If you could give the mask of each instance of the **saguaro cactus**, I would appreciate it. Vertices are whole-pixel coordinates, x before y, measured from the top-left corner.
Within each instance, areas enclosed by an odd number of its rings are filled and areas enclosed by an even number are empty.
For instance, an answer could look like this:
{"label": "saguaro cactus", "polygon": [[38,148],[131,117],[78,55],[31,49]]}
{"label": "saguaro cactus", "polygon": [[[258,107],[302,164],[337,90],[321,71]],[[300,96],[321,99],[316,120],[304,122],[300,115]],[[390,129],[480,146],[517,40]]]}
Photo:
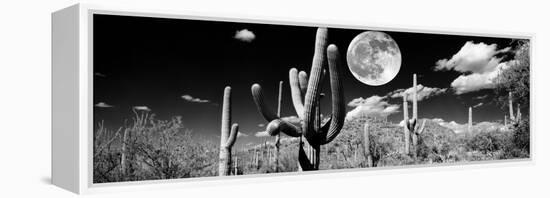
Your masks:
{"label": "saguaro cactus", "polygon": [[403,97],[403,102],[404,124],[403,126],[405,143],[404,150],[405,154],[409,155],[410,153],[410,133],[407,126],[408,120],[409,120],[408,109],[407,95],[404,92]]}
{"label": "saguaro cactus", "polygon": [[[280,134],[277,134],[275,137],[275,154],[274,158],[275,168],[275,172],[278,172],[279,166],[279,161],[280,143]],[[281,116],[282,100],[282,91],[283,81],[280,81],[279,84],[278,101],[277,112],[277,116],[279,117]]]}
{"label": "saguaro cactus", "polygon": [[423,131],[426,120],[424,120],[421,128],[418,128],[417,124],[418,118],[417,96],[417,78],[416,74],[413,74],[413,92],[412,97],[413,109],[413,118],[408,120],[407,125],[408,130],[412,133],[412,142],[414,150],[413,155],[416,158],[418,154],[418,143],[420,136],[420,135]]}
{"label": "saguaro cactus", "polygon": [[472,125],[473,127],[472,122],[472,107],[469,107],[468,120],[468,133],[471,134],[472,134]]}
{"label": "saguaro cactus", "polygon": [[[264,102],[263,96],[260,85],[256,84],[252,85],[252,94],[255,102],[260,112],[269,123],[267,126],[266,131],[273,136],[282,132],[292,137],[301,137],[298,157],[299,167],[301,171],[318,170],[320,159],[320,146],[331,142],[339,133],[343,125],[345,116],[345,106],[339,66],[340,56],[337,48],[334,44],[327,47],[327,28],[318,28],[316,36],[315,49],[309,81],[307,79],[307,74],[303,71],[299,73],[295,68],[291,69],[289,73],[289,79],[293,103],[299,118],[302,120],[299,126],[289,122],[272,113]],[[320,125],[319,100],[321,92],[321,83],[325,58],[327,58],[328,62],[330,77],[330,84],[332,95],[332,114],[330,120],[319,127],[317,123]]]}
{"label": "saguaro cactus", "polygon": [[364,156],[366,160],[366,166],[369,167],[373,167],[373,162],[372,153],[370,147],[370,140],[369,127],[368,123],[365,123],[364,127],[363,140],[363,146]]}
{"label": "saguaro cactus", "polygon": [[227,86],[224,91],[222,111],[221,128],[220,146],[219,159],[219,176],[225,176],[230,174],[231,164],[231,150],[236,140],[238,131],[238,124],[233,124],[230,130],[231,116],[231,87]]}

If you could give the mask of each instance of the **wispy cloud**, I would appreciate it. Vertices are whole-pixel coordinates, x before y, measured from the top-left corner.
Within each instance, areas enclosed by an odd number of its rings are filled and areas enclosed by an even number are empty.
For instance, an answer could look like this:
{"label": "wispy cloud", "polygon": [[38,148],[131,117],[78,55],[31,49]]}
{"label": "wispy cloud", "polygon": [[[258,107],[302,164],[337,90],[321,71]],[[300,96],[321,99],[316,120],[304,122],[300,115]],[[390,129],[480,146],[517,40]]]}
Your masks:
{"label": "wispy cloud", "polygon": [[100,77],[104,77],[102,78],[107,77],[106,75],[98,72],[97,72],[93,74],[96,76]]}
{"label": "wispy cloud", "polygon": [[383,97],[375,95],[368,98],[364,99],[362,97],[354,99],[347,105],[355,108],[347,113],[346,119],[350,119],[365,115],[373,117],[385,117],[394,113],[399,112],[400,105],[391,104],[384,100],[388,97]]}
{"label": "wispy cloud", "polygon": [[490,95],[486,94],[484,95],[474,97],[474,99],[479,100],[485,99],[486,98]]}
{"label": "wispy cloud", "polygon": [[187,95],[182,95],[181,98],[189,102],[200,103],[208,103],[211,101],[202,99],[199,98],[196,98],[190,95],[186,94]]}
{"label": "wispy cloud", "polygon": [[134,106],[133,109],[141,111],[151,111],[151,109],[149,107],[145,106]]}
{"label": "wispy cloud", "polygon": [[237,134],[237,137],[247,137],[250,135],[240,132],[240,130]]}
{"label": "wispy cloud", "polygon": [[266,132],[268,131],[259,131],[261,132],[256,132],[255,135],[255,137],[266,137],[271,136]]}
{"label": "wispy cloud", "polygon": [[93,106],[96,106],[94,107],[105,108],[111,108],[115,106],[111,105],[110,105],[104,102],[99,102]]}
{"label": "wispy cloud", "polygon": [[247,29],[237,30],[234,36],[235,39],[245,42],[251,42],[256,38],[255,34],[251,31]]}
{"label": "wispy cloud", "polygon": [[475,105],[471,108],[477,108],[483,105],[485,103],[479,103]]}
{"label": "wispy cloud", "polygon": [[[421,101],[444,93],[448,90],[445,88],[435,88],[423,86],[422,84],[418,84],[417,87],[417,97],[418,101]],[[388,95],[392,98],[396,98],[403,97],[403,94],[407,94],[407,99],[408,101],[412,101],[412,97],[413,89],[415,87],[411,87],[407,89],[398,89],[389,93]]]}
{"label": "wispy cloud", "polygon": [[261,123],[261,124],[256,125],[261,128],[265,127],[265,124]]}
{"label": "wispy cloud", "polygon": [[437,61],[434,70],[439,71],[447,71],[452,70],[463,73],[451,83],[451,87],[455,90],[455,94],[461,94],[480,90],[493,88],[494,84],[493,80],[498,75],[499,71],[508,67],[509,62],[502,62],[503,58],[498,56],[504,53],[509,52],[511,48],[507,47],[499,50],[497,44],[474,43],[474,42],[468,40],[460,50],[449,59],[442,59]]}

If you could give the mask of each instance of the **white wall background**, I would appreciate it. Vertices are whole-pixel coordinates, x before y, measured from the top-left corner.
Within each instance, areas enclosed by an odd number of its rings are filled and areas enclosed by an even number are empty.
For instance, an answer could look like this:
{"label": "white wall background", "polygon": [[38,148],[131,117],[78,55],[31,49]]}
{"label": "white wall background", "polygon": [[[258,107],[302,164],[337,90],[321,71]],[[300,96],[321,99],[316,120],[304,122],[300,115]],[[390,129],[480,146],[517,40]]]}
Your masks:
{"label": "white wall background", "polygon": [[[294,197],[298,196],[319,197],[451,197],[549,197],[550,167],[549,129],[544,111],[549,110],[549,74],[550,32],[548,22],[550,6],[542,1],[482,1],[478,0],[432,1],[421,0],[407,1],[384,0],[374,1],[360,0],[356,1],[340,0],[325,2],[318,0],[272,0],[265,2],[254,0],[149,0],[97,0],[84,2],[135,8],[192,11],[273,17],[359,22],[365,25],[398,25],[406,27],[464,30],[464,31],[517,32],[535,33],[536,37],[533,46],[534,109],[535,155],[535,164],[524,166],[501,166],[489,168],[446,168],[385,171],[375,173],[352,173],[336,174],[320,177],[248,180],[232,186],[235,181],[227,180],[224,185],[212,186],[204,185],[200,188],[145,191],[99,195],[98,197],[158,197],[162,196],[191,197],[237,196],[242,197]],[[71,197],[75,195],[49,184],[50,178],[50,124],[51,116],[50,13],[78,2],[67,0],[32,1],[20,0],[0,3],[0,197]]]}

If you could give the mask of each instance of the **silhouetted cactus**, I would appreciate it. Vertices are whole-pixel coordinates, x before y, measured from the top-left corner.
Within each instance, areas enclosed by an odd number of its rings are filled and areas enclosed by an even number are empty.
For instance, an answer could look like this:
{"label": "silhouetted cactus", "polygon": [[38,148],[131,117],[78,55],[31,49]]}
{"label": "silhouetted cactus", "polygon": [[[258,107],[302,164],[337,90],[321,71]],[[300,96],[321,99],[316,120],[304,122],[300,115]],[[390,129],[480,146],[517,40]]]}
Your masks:
{"label": "silhouetted cactus", "polygon": [[231,150],[236,140],[238,131],[238,124],[233,124],[230,130],[231,118],[231,87],[227,86],[224,91],[222,111],[221,128],[220,146],[219,159],[219,176],[225,176],[230,174],[231,168]]}
{"label": "silhouetted cactus", "polygon": [[[293,103],[298,116],[302,120],[301,126],[297,126],[283,119],[271,112],[264,102],[263,96],[260,85],[256,84],[252,85],[252,94],[255,102],[260,112],[269,123],[266,128],[266,131],[273,136],[281,132],[293,137],[300,137],[299,160],[299,169],[304,171],[313,170],[318,170],[320,158],[320,146],[331,142],[339,133],[343,125],[345,116],[345,106],[339,66],[340,56],[337,48],[334,44],[327,47],[327,28],[318,28],[316,36],[315,49],[309,81],[305,72],[299,72],[293,67],[289,73],[289,79]],[[323,69],[325,58],[328,59],[332,97],[332,114],[330,120],[321,126],[321,120],[319,111],[319,100],[321,93],[321,83],[323,76]]]}

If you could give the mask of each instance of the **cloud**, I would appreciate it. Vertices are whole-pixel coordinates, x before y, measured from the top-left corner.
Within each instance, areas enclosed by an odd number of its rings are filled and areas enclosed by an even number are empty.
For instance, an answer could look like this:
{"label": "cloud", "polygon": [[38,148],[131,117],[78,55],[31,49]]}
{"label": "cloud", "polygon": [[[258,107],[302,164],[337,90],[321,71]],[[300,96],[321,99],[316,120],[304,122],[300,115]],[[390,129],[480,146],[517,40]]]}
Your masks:
{"label": "cloud", "polygon": [[256,37],[254,33],[253,32],[246,29],[242,29],[237,31],[236,32],[234,36],[235,39],[245,42],[252,42],[255,38]]}
{"label": "cloud", "polygon": [[94,74],[94,75],[100,77],[104,77],[102,78],[106,77],[106,75],[98,72],[97,72],[95,73]]}
{"label": "cloud", "polygon": [[471,41],[467,41],[464,45],[451,59],[442,59],[437,61],[436,64],[435,70],[454,70],[463,73],[469,72],[476,73],[484,73],[488,72],[493,71],[495,67],[499,64],[502,58],[495,57],[496,55],[502,53],[510,51],[510,47],[498,50],[497,48],[497,44],[488,45],[482,42],[477,44]]}
{"label": "cloud", "polygon": [[265,124],[261,123],[261,124],[256,125],[261,128],[265,127]]}
{"label": "cloud", "polygon": [[[417,87],[417,97],[418,101],[421,101],[425,99],[445,93],[448,90],[445,88],[435,88],[423,86],[422,84],[418,84]],[[389,93],[388,95],[392,98],[398,98],[403,97],[403,94],[407,94],[407,99],[408,101],[412,101],[412,99],[413,87],[411,87],[407,89],[398,89]]]}
{"label": "cloud", "polygon": [[115,107],[104,102],[100,102],[94,105],[95,107],[104,108],[110,108]]}
{"label": "cloud", "polygon": [[133,109],[141,111],[151,111],[151,109],[146,106],[134,106]]}
{"label": "cloud", "polygon": [[471,108],[477,108],[483,105],[485,103],[479,103],[475,105]]}
{"label": "cloud", "polygon": [[362,97],[354,99],[347,105],[355,108],[347,113],[346,119],[352,119],[360,116],[365,115],[373,117],[385,117],[391,114],[399,112],[400,105],[390,104],[386,101],[385,102],[386,97],[383,97],[375,95],[368,98],[364,99]]}
{"label": "cloud", "polygon": [[484,89],[490,89],[494,87],[494,80],[500,71],[507,68],[510,62],[502,62],[502,58],[497,56],[503,53],[509,52],[512,49],[509,47],[501,49],[497,49],[497,44],[493,44],[489,45],[482,42],[477,44],[469,40],[458,52],[449,59],[442,59],[437,61],[434,70],[438,71],[447,70],[445,71],[453,70],[462,74],[451,83],[451,87],[455,90],[455,94],[462,94],[476,91]]}
{"label": "cloud", "polygon": [[482,95],[480,96],[474,97],[474,99],[479,100],[481,100],[486,98],[490,95],[487,94],[486,95]]}
{"label": "cloud", "polygon": [[448,128],[452,130],[456,133],[468,132],[467,131],[467,124],[460,124],[454,121],[447,122],[440,118],[433,118],[432,121],[435,122],[441,126]]}
{"label": "cloud", "polygon": [[240,130],[237,134],[237,137],[247,137],[250,135],[240,132]]}
{"label": "cloud", "polygon": [[189,95],[185,94],[187,95],[182,95],[181,98],[189,102],[200,103],[207,103],[211,102],[209,100],[205,100],[198,98],[192,97],[194,96]]}
{"label": "cloud", "polygon": [[256,132],[254,136],[257,137],[269,137],[270,135],[266,132],[268,131],[259,131],[261,132]]}

